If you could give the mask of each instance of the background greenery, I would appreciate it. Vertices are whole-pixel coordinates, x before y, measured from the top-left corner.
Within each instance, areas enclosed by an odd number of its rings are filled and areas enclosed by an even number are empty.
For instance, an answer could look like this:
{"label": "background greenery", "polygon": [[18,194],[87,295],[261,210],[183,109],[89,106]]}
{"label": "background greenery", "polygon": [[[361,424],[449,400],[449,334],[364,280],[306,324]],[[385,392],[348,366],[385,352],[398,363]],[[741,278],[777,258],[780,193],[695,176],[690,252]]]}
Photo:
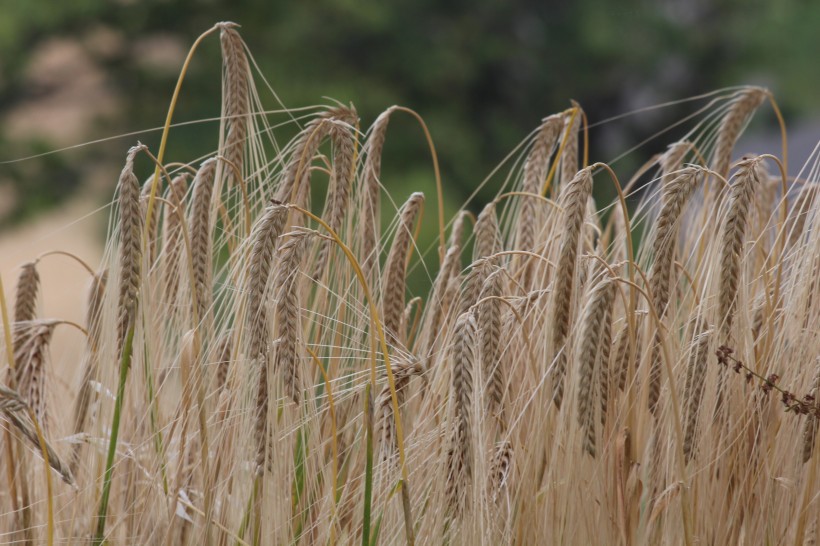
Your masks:
{"label": "background greenery", "polygon": [[[656,2],[451,0],[308,0],[297,2],[191,0],[171,1],[92,0],[4,2],[0,26],[0,121],[69,85],[71,78],[32,84],[32,61],[41,45],[59,38],[76,45],[104,75],[103,86],[116,102],[62,146],[161,125],[183,55],[198,34],[220,20],[237,21],[261,71],[287,106],[296,107],[328,102],[328,97],[357,105],[365,129],[385,107],[398,103],[415,109],[426,119],[436,141],[451,210],[463,203],[485,176],[546,115],[567,108],[570,97],[580,101],[592,122],[643,106],[691,96],[725,86],[754,82],[772,88],[789,119],[817,112],[816,21],[820,19],[820,3],[799,1],[671,0]],[[0,165],[0,185],[13,188],[14,204],[3,211],[0,223],[10,223],[56,203],[89,182],[91,166],[110,165],[115,176],[124,150],[138,138],[155,148],[159,133],[148,133],[77,149],[22,163]],[[393,123],[386,148],[385,181],[399,201],[416,189],[432,191],[432,177],[425,141],[412,122]],[[176,121],[219,116],[220,71],[218,39],[208,39],[198,54],[185,84]],[[687,113],[686,105],[631,117],[591,130],[592,158],[610,159]],[[35,134],[17,135],[0,123],[0,161],[58,148],[50,137],[49,125]],[[190,160],[216,148],[216,126],[207,126],[176,130],[169,158]],[[616,165],[624,175],[656,151],[659,144],[651,142]],[[144,63],[146,40],[157,39],[160,58],[166,46],[169,63]],[[482,199],[494,194],[501,178],[492,182],[471,207],[477,210]],[[269,93],[263,93],[267,108],[277,106]],[[100,196],[110,197],[113,179]]]}

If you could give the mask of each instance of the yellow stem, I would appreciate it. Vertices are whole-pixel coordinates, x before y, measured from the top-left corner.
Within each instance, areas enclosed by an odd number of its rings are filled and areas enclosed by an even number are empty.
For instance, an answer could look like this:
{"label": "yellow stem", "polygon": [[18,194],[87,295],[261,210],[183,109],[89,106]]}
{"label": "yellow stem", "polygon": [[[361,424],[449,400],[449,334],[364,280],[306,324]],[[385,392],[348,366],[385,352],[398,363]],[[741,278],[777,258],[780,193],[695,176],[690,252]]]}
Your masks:
{"label": "yellow stem", "polygon": [[151,223],[155,199],[159,182],[162,161],[166,150],[167,140],[174,112],[179,96],[183,82],[194,53],[201,42],[209,35],[221,27],[217,24],[200,35],[195,41],[191,47],[181,69],[172,97],[161,137],[153,179],[147,207],[143,240],[147,242],[148,232],[148,227]]}
{"label": "yellow stem", "polygon": [[773,93],[767,92],[767,97],[777,118],[781,133],[782,161],[783,170],[787,172],[788,158],[788,151],[787,132],[785,122],[779,107],[772,94]]}
{"label": "yellow stem", "polygon": [[55,255],[60,255],[68,257],[75,261],[88,271],[90,275],[94,276],[96,274],[94,270],[83,260],[74,254],[70,252],[59,250],[53,250],[40,254],[36,259],[36,261],[40,261],[44,257]]}
{"label": "yellow stem", "polygon": [[427,126],[423,119],[418,113],[411,109],[406,107],[396,106],[395,110],[407,113],[414,117],[420,125],[425,135],[432,158],[436,186],[438,205],[439,235],[439,259],[440,263],[443,261],[446,247],[445,232],[444,207],[443,190],[439,164],[436,150],[431,135]]}
{"label": "yellow stem", "polygon": [[555,208],[558,212],[563,212],[563,208],[553,200],[539,194],[522,191],[510,191],[497,196],[492,202],[497,205],[502,200],[515,196],[530,197],[542,201]]}

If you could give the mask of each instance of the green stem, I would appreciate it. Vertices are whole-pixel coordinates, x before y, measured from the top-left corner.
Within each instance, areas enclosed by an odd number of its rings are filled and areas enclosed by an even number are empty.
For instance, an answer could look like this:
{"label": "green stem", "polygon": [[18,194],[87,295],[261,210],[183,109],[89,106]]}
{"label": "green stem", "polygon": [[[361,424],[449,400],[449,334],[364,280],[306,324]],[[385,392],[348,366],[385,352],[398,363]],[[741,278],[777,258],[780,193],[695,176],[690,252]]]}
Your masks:
{"label": "green stem", "polygon": [[120,361],[119,380],[117,395],[115,403],[105,470],[103,488],[100,504],[96,534],[93,542],[94,546],[103,545],[108,505],[117,443],[126,381],[132,358],[134,332],[135,328],[132,320],[128,329]]}
{"label": "green stem", "polygon": [[[255,499],[258,497],[258,491],[262,477],[257,476],[254,481],[251,493],[248,499],[248,502],[239,528],[236,534],[239,540],[244,539],[245,532],[250,524],[251,514],[254,508]],[[251,541],[255,544],[258,544],[254,537],[252,537]],[[240,543],[237,540],[237,545]]]}
{"label": "green stem", "polygon": [[362,546],[369,546],[370,542],[371,510],[372,499],[373,469],[373,409],[371,397],[371,383],[365,385],[364,410],[366,434],[366,458],[365,481],[362,535]]}

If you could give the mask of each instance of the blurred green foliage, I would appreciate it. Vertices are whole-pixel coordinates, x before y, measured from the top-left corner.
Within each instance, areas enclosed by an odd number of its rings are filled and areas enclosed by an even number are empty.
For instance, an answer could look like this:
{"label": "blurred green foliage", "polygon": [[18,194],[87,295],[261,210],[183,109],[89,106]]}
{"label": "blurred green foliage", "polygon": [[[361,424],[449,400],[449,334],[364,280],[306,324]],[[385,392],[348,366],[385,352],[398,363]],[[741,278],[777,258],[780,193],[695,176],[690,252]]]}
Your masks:
{"label": "blurred green foliage", "polygon": [[[261,69],[288,106],[316,104],[325,96],[356,104],[367,126],[383,108],[395,103],[413,107],[425,117],[436,139],[449,185],[464,196],[543,116],[566,107],[571,97],[580,101],[593,121],[633,108],[642,100],[664,101],[753,80],[769,84],[791,112],[816,107],[815,93],[820,79],[814,56],[820,4],[790,0],[777,2],[726,0],[713,1],[609,2],[602,0],[497,2],[488,0],[438,2],[430,0],[310,0],[294,2],[190,0],[137,2],[100,0],[6,2],[0,22],[0,50],[4,83],[0,98],[3,110],[27,90],[15,88],[29,52],[42,39],[55,36],[79,37],[90,28],[104,26],[122,33],[127,43],[156,33],[176,33],[187,44],[218,20],[236,20]],[[123,55],[105,62],[127,100],[120,130],[160,124],[173,86],[173,74],[139,73],[126,49]],[[179,119],[213,116],[219,112],[218,40],[206,41],[185,88]],[[393,154],[405,158],[405,166],[414,165],[425,147],[409,130],[393,147]],[[619,131],[627,138],[651,130],[626,123]],[[198,149],[214,148],[211,141]]]}
{"label": "blurred green foliage", "polygon": [[[683,0],[609,2],[602,0],[547,1],[319,0],[284,2],[249,0],[112,1],[104,0],[5,2],[0,25],[0,113],[27,97],[23,77],[31,51],[44,40],[54,36],[80,39],[93,29],[108,28],[122,37],[122,50],[97,58],[122,97],[122,113],[84,136],[85,140],[161,125],[177,74],[151,70],[138,65],[132,44],[145,37],[172,34],[186,47],[203,31],[222,19],[236,21],[260,69],[286,106],[296,107],[329,102],[324,96],[356,104],[365,130],[380,112],[394,103],[412,107],[424,117],[436,142],[446,186],[448,213],[464,202],[494,166],[548,114],[565,109],[572,97],[580,102],[593,122],[646,105],[698,94],[725,86],[754,82],[772,88],[788,116],[818,110],[815,91],[820,85],[815,57],[820,3],[799,1]],[[415,189],[428,190],[426,230],[434,231],[435,207],[429,154],[421,132],[408,118],[392,123],[385,151],[385,181],[399,203]],[[176,121],[219,116],[220,56],[218,38],[205,40],[185,82]],[[685,105],[622,120],[591,131],[592,158],[608,160],[686,113]],[[88,153],[119,160],[133,136],[51,164],[62,175],[46,175],[44,169],[4,169],[3,175],[43,189],[58,178],[69,191],[81,177],[81,166]],[[216,123],[174,130],[168,158],[188,161],[216,148]],[[624,175],[670,141],[653,142],[617,164]],[[472,210],[496,191],[506,172],[499,173],[480,194]],[[15,218],[66,193],[62,190],[23,206]],[[260,90],[266,109],[279,107],[269,92]],[[155,149],[159,132],[138,136]],[[18,157],[43,148],[23,150],[19,141],[11,149]]]}

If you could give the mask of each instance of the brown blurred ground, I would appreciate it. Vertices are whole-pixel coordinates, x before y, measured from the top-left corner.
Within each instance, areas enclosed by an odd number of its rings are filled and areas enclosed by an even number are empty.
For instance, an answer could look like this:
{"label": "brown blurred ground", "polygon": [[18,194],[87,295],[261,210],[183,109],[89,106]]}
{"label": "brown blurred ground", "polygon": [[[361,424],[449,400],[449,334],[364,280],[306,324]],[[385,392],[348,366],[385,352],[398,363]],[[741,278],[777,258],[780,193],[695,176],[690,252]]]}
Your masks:
{"label": "brown blurred ground", "polygon": [[[58,209],[42,215],[23,225],[4,231],[0,236],[0,266],[9,313],[13,313],[14,293],[20,265],[34,259],[41,254],[53,250],[68,251],[80,257],[95,269],[99,263],[102,255],[102,246],[99,236],[98,221],[102,212],[87,216],[96,207],[91,199],[83,197],[71,201]],[[63,256],[47,256],[38,263],[41,285],[38,316],[70,320],[84,325],[85,301],[90,279],[87,271],[71,259]],[[60,403],[67,391],[74,393],[79,374],[81,355],[85,340],[81,332],[71,326],[57,326],[52,343],[47,388],[50,409],[64,407]]]}

